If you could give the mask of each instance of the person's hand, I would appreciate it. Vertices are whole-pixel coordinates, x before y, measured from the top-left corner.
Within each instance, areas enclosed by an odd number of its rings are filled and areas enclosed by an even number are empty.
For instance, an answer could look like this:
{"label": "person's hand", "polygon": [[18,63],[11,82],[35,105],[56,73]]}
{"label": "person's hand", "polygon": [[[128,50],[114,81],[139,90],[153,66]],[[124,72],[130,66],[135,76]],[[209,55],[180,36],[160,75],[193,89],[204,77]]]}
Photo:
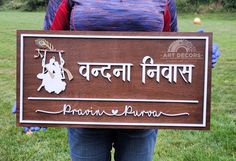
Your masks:
{"label": "person's hand", "polygon": [[212,50],[212,68],[214,68],[219,56],[220,56],[220,53],[218,45],[219,44],[213,43]]}
{"label": "person's hand", "polygon": [[[36,131],[40,131],[41,130],[46,131],[47,128],[45,127],[24,127],[23,130],[26,134],[32,134],[32,132]],[[14,113],[15,115],[16,111],[16,102],[15,102],[12,108],[12,113]]]}
{"label": "person's hand", "polygon": [[23,129],[25,133],[29,132],[40,131],[41,130],[46,131],[47,128],[43,127],[24,127]]}
{"label": "person's hand", "polygon": [[12,108],[12,113],[15,114],[16,112],[16,102],[15,102]]}
{"label": "person's hand", "polygon": [[[213,43],[212,48],[212,68],[214,68],[219,56],[220,56],[220,52],[219,47],[217,43]],[[204,32],[204,29],[200,29],[196,32]]]}

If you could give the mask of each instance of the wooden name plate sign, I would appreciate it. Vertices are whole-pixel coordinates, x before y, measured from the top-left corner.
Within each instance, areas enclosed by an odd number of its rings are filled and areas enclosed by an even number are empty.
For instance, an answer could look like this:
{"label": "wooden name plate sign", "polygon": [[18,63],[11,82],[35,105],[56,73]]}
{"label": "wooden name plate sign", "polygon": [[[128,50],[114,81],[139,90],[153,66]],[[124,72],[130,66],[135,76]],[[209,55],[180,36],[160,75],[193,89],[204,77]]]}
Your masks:
{"label": "wooden name plate sign", "polygon": [[209,129],[210,115],[211,63],[211,57],[212,33],[168,33],[146,32],[81,32],[59,31],[17,31],[17,125],[22,126],[40,126],[73,127],[112,128],[155,128],[202,129]]}

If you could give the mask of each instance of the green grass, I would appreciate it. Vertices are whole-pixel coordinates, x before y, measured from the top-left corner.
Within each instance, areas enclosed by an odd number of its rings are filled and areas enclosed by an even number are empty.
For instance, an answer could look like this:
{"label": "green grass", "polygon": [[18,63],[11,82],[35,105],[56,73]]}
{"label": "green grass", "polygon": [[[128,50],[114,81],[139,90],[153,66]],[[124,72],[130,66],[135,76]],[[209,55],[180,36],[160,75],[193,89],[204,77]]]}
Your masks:
{"label": "green grass", "polygon": [[[211,127],[211,131],[195,131],[173,130],[159,130],[158,138],[154,154],[154,161],[231,161],[236,160],[236,70],[236,14],[219,14],[199,15],[203,22],[201,26],[192,25],[192,21],[195,15],[179,15],[179,27],[180,31],[195,31],[200,28],[204,28],[207,31],[214,33],[214,42],[218,42],[222,54],[212,74],[212,102]],[[62,161],[69,160],[69,150],[67,142],[67,131],[63,128],[50,128],[45,132],[40,131],[30,136],[25,135],[20,127],[15,127],[15,116],[11,114],[11,107],[15,99],[16,49],[16,29],[41,29],[43,24],[44,13],[40,12],[35,13],[17,12],[0,12],[0,90],[0,161],[5,161],[20,160],[18,161],[39,160]]]}

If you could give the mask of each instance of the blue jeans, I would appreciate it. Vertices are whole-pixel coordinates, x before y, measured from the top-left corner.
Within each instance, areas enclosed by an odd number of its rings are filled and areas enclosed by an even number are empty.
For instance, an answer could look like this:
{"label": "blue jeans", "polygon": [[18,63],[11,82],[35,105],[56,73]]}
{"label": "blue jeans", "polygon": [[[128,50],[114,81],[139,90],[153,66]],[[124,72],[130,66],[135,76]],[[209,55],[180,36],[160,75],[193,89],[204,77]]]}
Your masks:
{"label": "blue jeans", "polygon": [[115,152],[114,157],[115,161],[152,161],[152,157],[156,141],[157,129],[143,129],[139,130],[135,129],[96,129],[74,128],[68,128],[68,139],[70,147],[70,153],[72,161],[111,161],[111,150],[113,145]]}

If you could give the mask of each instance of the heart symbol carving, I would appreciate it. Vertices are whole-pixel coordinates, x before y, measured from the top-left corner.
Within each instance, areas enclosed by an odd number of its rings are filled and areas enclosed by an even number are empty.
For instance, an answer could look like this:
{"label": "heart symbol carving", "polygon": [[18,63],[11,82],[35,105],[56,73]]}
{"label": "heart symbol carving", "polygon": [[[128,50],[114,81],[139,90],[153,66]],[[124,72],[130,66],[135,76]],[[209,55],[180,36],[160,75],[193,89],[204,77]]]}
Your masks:
{"label": "heart symbol carving", "polygon": [[118,114],[118,110],[112,110],[112,114],[114,115]]}

